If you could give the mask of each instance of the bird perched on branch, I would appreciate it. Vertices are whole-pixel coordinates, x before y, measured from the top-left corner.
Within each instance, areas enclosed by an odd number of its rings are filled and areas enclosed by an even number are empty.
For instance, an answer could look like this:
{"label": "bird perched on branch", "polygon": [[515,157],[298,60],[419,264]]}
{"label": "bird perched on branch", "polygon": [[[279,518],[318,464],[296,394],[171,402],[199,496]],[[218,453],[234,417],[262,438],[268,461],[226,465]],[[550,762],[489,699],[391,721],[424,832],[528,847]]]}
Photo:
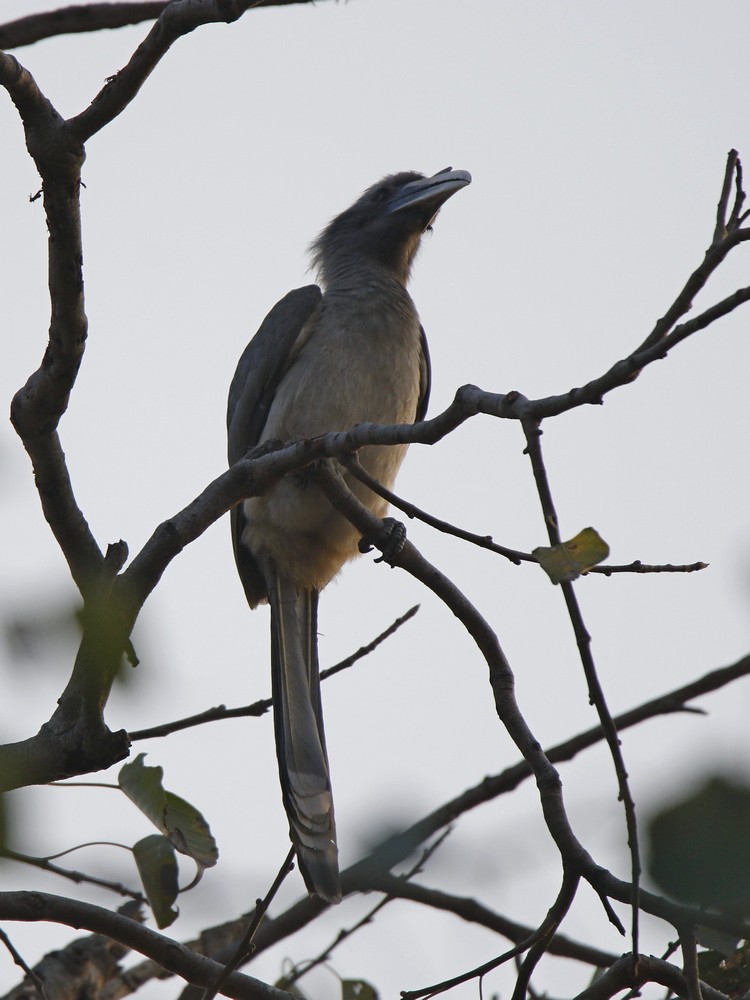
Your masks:
{"label": "bird perched on branch", "polygon": [[[241,357],[230,389],[227,419],[230,465],[242,458],[250,448],[270,440],[291,441],[349,429],[359,423],[389,424],[410,423],[424,418],[430,389],[430,365],[426,339],[415,307],[406,287],[419,243],[445,201],[472,180],[467,172],[448,168],[429,178],[411,171],[388,176],[367,190],[352,206],[332,220],[310,249],[323,291],[315,284],[291,291],[272,309]],[[310,469],[287,475],[266,494],[242,502],[231,511],[233,546],[239,574],[251,608],[267,600],[271,609],[272,682],[276,744],[283,799],[299,866],[308,890],[331,902],[340,898],[333,804],[321,709],[317,649],[317,609],[319,592],[359,550],[359,532],[329,504]],[[365,469],[385,486],[392,488],[406,445],[364,447],[359,458]],[[378,517],[385,515],[387,503],[353,478],[347,477],[349,488]]]}

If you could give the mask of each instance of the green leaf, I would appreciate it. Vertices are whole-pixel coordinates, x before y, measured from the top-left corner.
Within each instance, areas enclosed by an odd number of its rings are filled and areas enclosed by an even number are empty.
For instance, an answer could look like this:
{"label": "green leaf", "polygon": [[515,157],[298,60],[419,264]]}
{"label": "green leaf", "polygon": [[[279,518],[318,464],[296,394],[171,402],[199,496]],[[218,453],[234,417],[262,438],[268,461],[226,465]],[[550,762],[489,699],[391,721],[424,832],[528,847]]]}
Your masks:
{"label": "green leaf", "polygon": [[158,927],[162,929],[171,925],[180,913],[173,905],[178,895],[178,867],[173,846],[165,836],[152,834],[135,843],[133,850],[141,881]]}
{"label": "green leaf", "polygon": [[588,527],[579,532],[574,538],[551,547],[537,547],[531,553],[546,572],[554,584],[573,581],[609,556],[609,547],[594,528]]}
{"label": "green leaf", "polygon": [[134,760],[121,768],[118,779],[121,789],[164,835],[178,852],[193,858],[201,871],[216,864],[218,857],[218,850],[207,823],[201,813],[185,800],[164,789],[162,783],[163,771],[162,767],[148,767],[143,764],[145,754],[139,754]]}
{"label": "green leaf", "polygon": [[377,991],[372,985],[365,981],[361,980],[349,980],[345,979],[341,981],[342,991],[342,1000],[378,1000],[378,995]]}
{"label": "green leaf", "polygon": [[649,840],[649,871],[653,879],[667,894],[680,901],[713,908],[735,917],[750,917],[750,787],[717,775],[709,780],[693,794],[668,807],[653,817],[647,829]]}

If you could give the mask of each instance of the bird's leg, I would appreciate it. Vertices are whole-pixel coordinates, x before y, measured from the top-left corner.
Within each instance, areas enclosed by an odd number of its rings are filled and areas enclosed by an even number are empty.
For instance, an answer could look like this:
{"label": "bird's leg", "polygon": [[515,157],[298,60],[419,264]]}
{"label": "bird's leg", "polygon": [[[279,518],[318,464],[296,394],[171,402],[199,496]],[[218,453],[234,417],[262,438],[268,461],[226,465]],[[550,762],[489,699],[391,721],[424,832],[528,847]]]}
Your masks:
{"label": "bird's leg", "polygon": [[359,551],[364,554],[371,551],[376,547],[381,551],[381,555],[374,562],[385,562],[391,565],[403,549],[407,535],[405,526],[402,522],[390,517],[382,518],[383,532],[375,545],[366,537],[361,538],[358,545]]}

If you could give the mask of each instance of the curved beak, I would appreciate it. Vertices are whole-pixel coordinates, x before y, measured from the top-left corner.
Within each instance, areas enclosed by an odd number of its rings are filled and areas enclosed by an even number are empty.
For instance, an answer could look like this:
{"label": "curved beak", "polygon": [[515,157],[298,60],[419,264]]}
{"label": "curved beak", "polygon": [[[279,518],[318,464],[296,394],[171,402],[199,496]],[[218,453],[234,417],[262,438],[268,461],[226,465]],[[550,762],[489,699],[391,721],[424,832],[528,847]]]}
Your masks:
{"label": "curved beak", "polygon": [[460,170],[454,170],[450,166],[429,177],[407,183],[391,198],[386,207],[387,215],[412,206],[424,204],[428,206],[436,212],[449,197],[459,190],[471,183],[471,176],[468,171]]}

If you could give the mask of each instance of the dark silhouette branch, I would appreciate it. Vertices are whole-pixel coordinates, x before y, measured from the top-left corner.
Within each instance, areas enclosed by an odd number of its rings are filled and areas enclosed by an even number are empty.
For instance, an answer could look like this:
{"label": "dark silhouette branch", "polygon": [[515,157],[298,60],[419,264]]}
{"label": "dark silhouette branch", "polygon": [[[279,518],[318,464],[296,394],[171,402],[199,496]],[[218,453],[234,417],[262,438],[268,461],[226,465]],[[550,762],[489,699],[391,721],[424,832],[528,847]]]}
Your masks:
{"label": "dark silhouette branch", "polygon": [[0,52],[0,83],[7,89],[21,117],[29,151],[42,178],[45,212],[49,234],[48,274],[51,304],[51,317],[48,343],[41,365],[16,394],[11,405],[11,420],[31,459],[44,514],[67,561],[74,580],[84,596],[89,592],[94,578],[101,572],[104,558],[76,502],[56,428],[66,409],[84,351],[87,332],[82,273],[82,251],[79,194],[83,147],[69,136],[62,117],[39,89],[30,73],[11,56]]}
{"label": "dark silhouette branch", "polygon": [[[639,955],[635,964],[632,955],[625,955],[599,976],[588,988],[577,995],[573,1000],[608,1000],[625,989],[639,990],[643,986],[650,982],[661,984],[677,996],[689,1000],[688,985],[682,972],[669,962],[651,956]],[[700,983],[703,1000],[728,1000],[725,995],[704,983]],[[634,977],[634,967],[638,971]]]}
{"label": "dark silhouette branch", "polygon": [[[166,736],[174,732],[211,722],[232,718],[247,717],[259,717],[269,711],[273,703],[272,698],[264,698],[250,705],[227,710],[226,706],[218,706],[195,715],[172,722],[129,733],[129,738],[131,742],[143,739]],[[369,643],[335,665],[320,672],[320,679],[324,680],[352,666],[359,660],[366,656],[397,631],[401,626],[415,615],[420,608],[417,604],[397,619],[385,630]]]}
{"label": "dark silhouette branch", "polygon": [[208,23],[230,23],[239,19],[250,9],[259,5],[256,0],[176,0],[165,5],[145,39],[136,49],[126,66],[111,77],[86,110],[69,120],[67,124],[71,134],[83,143],[112,121],[132,102],[151,73],[175,42],[181,37]]}
{"label": "dark silhouette branch", "polygon": [[[516,565],[526,562],[538,565],[538,559],[531,553],[509,548],[496,543],[491,536],[473,533],[436,517],[423,510],[386,488],[365,470],[356,454],[340,456],[339,460],[349,472],[374,492],[387,500],[390,505],[401,511],[410,518],[416,519],[440,531],[501,555]],[[586,573],[598,573],[608,576],[618,573],[688,573],[706,569],[708,564],[701,562],[679,565],[649,565],[637,560],[627,565],[600,565],[589,569]]]}
{"label": "dark silhouette branch", "polygon": [[[410,881],[406,882],[392,873],[372,873],[369,882],[371,890],[386,893],[389,898],[406,900],[453,914],[466,922],[487,928],[507,938],[517,944],[531,937],[535,928],[518,923],[492,911],[473,898],[457,896]],[[607,967],[619,958],[619,954],[610,953],[572,940],[561,934],[554,934],[547,948],[550,954],[576,960],[597,967]]]}
{"label": "dark silhouette branch", "polygon": [[141,892],[130,888],[121,883],[101,878],[71,869],[67,869],[55,864],[51,859],[33,856],[18,852],[7,847],[0,847],[0,857],[9,860],[35,867],[79,884],[84,883],[98,886],[114,892],[122,896],[127,896],[138,902],[146,902]]}
{"label": "dark silhouette branch", "polygon": [[[628,381],[647,364],[691,332],[736,307],[750,292],[742,289],[692,321],[611,369],[603,378],[561,397],[530,401],[517,393],[498,395],[467,386],[459,390],[451,407],[432,421],[390,428],[364,425],[239,463],[209,486],[195,501],[160,527],[126,572],[113,581],[106,601],[98,599],[94,614],[90,615],[74,670],[57,712],[36,738],[6,748],[0,758],[0,788],[53,779],[107,766],[127,753],[126,734],[110,734],[101,716],[120,657],[142,605],[173,557],[239,500],[266,490],[283,474],[325,456],[344,455],[370,443],[434,442],[477,412],[508,418],[530,420],[601,399],[603,391]],[[78,196],[84,139],[114,117],[133,98],[155,64],[179,36],[210,20],[231,20],[246,11],[248,4],[229,5],[215,0],[182,0],[166,7],[131,61],[82,115],[65,123],[28,74],[11,56],[0,55],[0,83],[6,86],[23,119],[29,149],[40,171],[50,231],[50,286],[53,312],[45,361],[14,399],[13,421],[31,456],[45,513],[86,601],[112,576],[74,498],[56,428],[69,399],[81,359],[86,337]],[[733,247],[749,236],[740,226],[741,182],[737,157],[732,162],[738,192],[725,238],[712,246],[702,266],[685,287],[697,289]],[[97,619],[109,620],[109,632],[104,643]],[[667,313],[673,318],[684,313],[684,302]],[[660,336],[670,325],[661,321]]]}
{"label": "dark silhouette branch", "polygon": [[116,28],[132,25],[156,18],[165,7],[167,0],[151,0],[151,2],[92,3],[60,8],[55,10],[28,15],[0,25],[0,49],[8,50],[25,46],[46,39],[62,35]]}
{"label": "dark silhouette branch", "polygon": [[[624,807],[631,864],[631,932],[633,954],[639,953],[639,899],[641,868],[635,805],[629,786],[627,771],[617,730],[607,704],[603,689],[599,680],[591,648],[591,638],[585,625],[573,582],[562,580],[560,585],[575,637],[588,688],[589,700],[595,706],[615,770],[620,798]],[[526,452],[529,456],[550,544],[558,547],[562,542],[557,515],[542,453],[541,442],[542,431],[539,422],[526,421],[522,423],[527,444]]]}
{"label": "dark silhouette branch", "polygon": [[[732,149],[727,155],[727,159],[715,226],[711,244],[705,254],[703,263],[691,274],[682,290],[663,317],[659,320],[641,346],[645,348],[667,341],[669,332],[681,317],[689,311],[695,298],[705,285],[708,279],[735,246],[750,237],[750,233],[740,228],[743,217],[738,213],[745,196],[742,186],[741,163],[736,150]],[[736,184],[736,196],[730,219],[726,215],[729,196],[733,179]]]}
{"label": "dark silhouette branch", "polygon": [[[30,968],[22,956],[15,947],[7,934],[0,928],[0,940],[10,955],[16,965],[23,971],[25,976],[24,983],[28,982],[36,992],[40,1000],[50,1000],[49,996],[45,988],[44,981],[36,971]],[[12,994],[10,994],[8,1000],[12,1000]],[[14,990],[13,993],[18,992]]]}
{"label": "dark silhouette branch", "polygon": [[533,930],[513,947],[497,957],[479,966],[439,983],[413,990],[401,992],[402,1000],[419,1000],[424,997],[430,997],[446,992],[474,979],[481,979],[491,972],[527,951],[528,966],[524,961],[511,1000],[524,1000],[531,971],[549,945],[559,924],[569,909],[574,899],[579,880],[578,876],[570,876],[566,873],[558,896],[539,928]]}
{"label": "dark silhouette branch", "polygon": [[548,912],[536,935],[521,965],[511,1000],[524,1000],[529,992],[531,977],[539,962],[549,948],[560,925],[573,904],[579,881],[579,877],[564,870],[562,884],[556,900]]}
{"label": "dark silhouette branch", "polygon": [[233,953],[225,964],[220,974],[216,979],[205,991],[202,1000],[213,1000],[221,992],[230,975],[246,961],[251,956],[255,949],[253,940],[267,912],[269,907],[287,876],[294,870],[295,847],[289,849],[285,859],[265,897],[256,901],[256,905],[246,931]]}
{"label": "dark silhouette branch", "polygon": [[[532,929],[492,914],[473,900],[459,900],[435,890],[429,890],[390,874],[390,869],[408,858],[419,846],[469,811],[515,789],[533,775],[529,766],[524,760],[498,774],[488,777],[441,806],[406,830],[385,840],[366,857],[353,865],[344,874],[345,892],[377,891],[431,905],[455,912],[465,920],[482,924],[517,942],[531,934]],[[750,675],[750,655],[732,665],[715,670],[692,682],[614,717],[618,733],[650,719],[677,712],[699,710],[686,706],[690,700],[720,689],[737,679]],[[264,925],[256,939],[257,950],[263,950],[304,926],[318,915],[321,907],[313,900],[302,900],[285,913]],[[600,725],[544,751],[553,764],[568,761],[604,738]],[[692,909],[682,913],[683,918],[696,918],[698,911]],[[569,957],[590,960],[571,952]],[[593,959],[592,964],[609,964]]]}
{"label": "dark silhouette branch", "polygon": [[[517,943],[529,937],[533,929],[492,912],[474,899],[461,898],[408,881],[390,873],[390,869],[410,856],[420,845],[468,811],[514,790],[533,773],[524,760],[498,774],[490,777],[447,802],[403,832],[388,838],[368,855],[347,869],[342,876],[345,893],[376,891],[450,912],[464,920],[490,929]],[[699,710],[686,705],[693,699],[720,689],[733,681],[750,675],[749,655],[734,664],[710,672],[700,678],[615,717],[618,733],[662,714]],[[309,897],[301,900],[275,918],[267,918],[255,937],[256,955],[316,920],[323,907],[320,902]],[[221,959],[233,949],[247,925],[247,915],[203,931],[200,938],[185,944],[191,950]],[[736,932],[739,938],[750,935],[750,927],[693,908],[678,906],[648,895],[643,908],[654,913],[662,902],[666,908],[660,915],[674,923],[698,922]],[[563,935],[554,935],[548,947],[548,952],[603,968],[611,965],[617,956],[571,940]],[[544,751],[552,763],[566,762],[603,739],[602,727],[598,726]],[[159,964],[147,961],[128,971],[131,977],[137,969],[138,982],[145,982],[163,973]],[[620,882],[626,902],[628,884]]]}
{"label": "dark silhouette branch", "polygon": [[[141,924],[131,917],[91,904],[37,891],[33,892],[0,892],[0,919],[27,922],[50,921],[76,928],[84,928],[113,940],[150,958],[166,970],[198,986],[209,987],[223,969],[222,965]],[[289,994],[243,974],[233,972],[223,985],[224,995],[239,1000],[290,1000]]]}
{"label": "dark silhouette branch", "polygon": [[334,507],[351,521],[367,541],[379,547],[389,564],[404,569],[434,592],[464,625],[486,662],[497,715],[532,770],[539,790],[542,810],[548,829],[564,861],[566,869],[591,881],[597,866],[572,831],[565,811],[559,776],[526,723],[515,699],[513,673],[494,631],[459,589],[435,567],[429,564],[409,541],[405,540],[399,553],[391,553],[391,528],[369,512],[348,489],[342,475],[332,464],[319,467],[317,481]]}
{"label": "dark silhouette branch", "polygon": [[[125,2],[89,3],[66,7],[46,12],[28,15],[0,25],[0,49],[11,49],[29,45],[41,40],[66,34],[85,33],[134,25],[157,18],[164,10],[170,0],[129,0]],[[312,3],[314,0],[258,0],[242,5],[247,8],[284,6],[293,4]]]}

